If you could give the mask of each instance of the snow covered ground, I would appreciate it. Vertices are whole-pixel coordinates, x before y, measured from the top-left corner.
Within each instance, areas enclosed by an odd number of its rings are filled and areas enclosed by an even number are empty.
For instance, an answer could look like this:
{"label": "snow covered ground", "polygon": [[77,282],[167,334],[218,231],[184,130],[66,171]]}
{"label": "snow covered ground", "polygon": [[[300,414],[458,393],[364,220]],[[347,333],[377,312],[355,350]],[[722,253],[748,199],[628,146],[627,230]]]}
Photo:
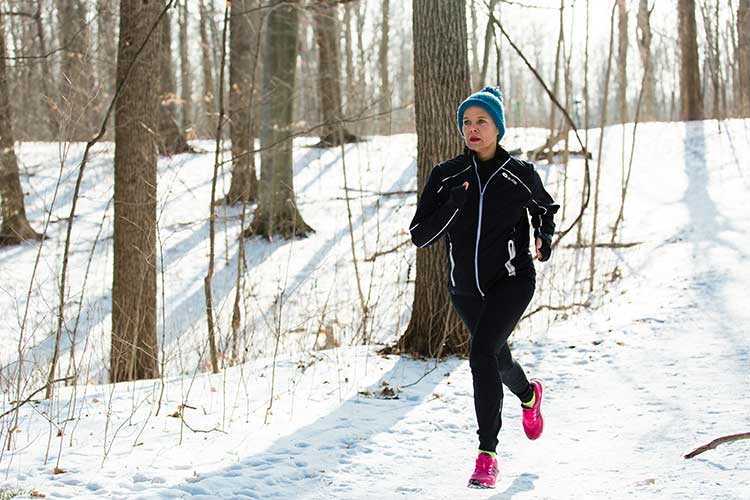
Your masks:
{"label": "snow covered ground", "polygon": [[[59,389],[54,399],[24,405],[11,450],[0,451],[0,488],[43,493],[47,498],[340,499],[597,499],[750,498],[750,440],[726,444],[688,461],[682,455],[719,436],[750,431],[750,313],[746,291],[750,278],[750,214],[745,206],[750,186],[750,122],[640,124],[622,241],[639,243],[631,248],[601,249],[599,281],[616,268],[623,275],[594,300],[597,306],[564,319],[526,322],[513,338],[513,353],[530,374],[545,381],[545,433],[537,442],[527,441],[521,428],[519,404],[507,397],[499,448],[500,478],[496,490],[468,490],[465,485],[473,467],[476,443],[469,362],[454,358],[438,362],[377,355],[377,343],[394,339],[408,320],[414,249],[407,245],[359,269],[376,309],[370,345],[353,344],[359,319],[338,150],[297,149],[295,182],[303,215],[318,232],[310,238],[293,242],[247,242],[249,277],[245,325],[251,360],[215,375],[197,369],[205,321],[200,313],[206,257],[204,214],[211,160],[205,155],[178,156],[161,163],[166,294],[164,331],[170,360],[164,385],[159,380],[103,386],[100,372],[106,367],[108,315],[107,296],[111,271],[111,225],[101,217],[111,195],[111,149],[101,148],[90,168],[72,260],[71,294],[80,293],[93,241],[102,227],[84,298],[81,337],[74,341],[90,383]],[[415,190],[415,137],[379,137],[346,150],[352,201],[359,259],[402,243],[413,209],[414,195],[370,196],[371,192]],[[37,245],[28,245],[0,253],[0,307],[7,319],[0,329],[0,365],[11,374],[19,340],[19,325]],[[30,365],[48,357],[62,236],[47,242],[32,294],[24,344]],[[20,150],[34,225],[42,225],[59,169],[57,145],[22,144]],[[603,241],[618,207],[622,128],[606,129],[601,201],[607,217],[600,234]],[[222,263],[216,285],[224,303],[232,304],[238,210],[225,212],[219,253]],[[573,250],[560,248],[553,264],[540,267],[541,276],[568,283],[560,270],[589,267]],[[281,355],[273,360],[274,337],[260,318],[284,317]],[[316,334],[325,324],[333,328],[342,347],[315,351]],[[12,406],[11,380],[3,380],[2,414]],[[272,304],[283,288],[294,292],[281,313]],[[69,198],[62,192],[52,218],[67,217]],[[257,283],[284,270],[271,288]],[[559,186],[558,176],[544,168],[550,186]],[[13,421],[1,419],[4,441]],[[71,298],[71,318],[81,298]],[[580,178],[580,159],[570,173]],[[221,321],[229,322],[226,304]]]}

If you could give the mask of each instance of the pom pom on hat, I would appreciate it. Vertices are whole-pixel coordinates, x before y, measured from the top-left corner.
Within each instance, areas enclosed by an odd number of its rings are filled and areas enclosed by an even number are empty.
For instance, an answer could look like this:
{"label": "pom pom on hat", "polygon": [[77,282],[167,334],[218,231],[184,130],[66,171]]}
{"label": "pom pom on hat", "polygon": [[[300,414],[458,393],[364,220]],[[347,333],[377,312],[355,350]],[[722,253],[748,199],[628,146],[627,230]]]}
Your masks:
{"label": "pom pom on hat", "polygon": [[498,141],[505,135],[505,123],[502,91],[495,87],[488,86],[466,98],[459,106],[457,112],[457,120],[459,132],[463,138],[462,124],[464,111],[469,107],[474,106],[480,107],[487,111],[490,115],[498,129]]}

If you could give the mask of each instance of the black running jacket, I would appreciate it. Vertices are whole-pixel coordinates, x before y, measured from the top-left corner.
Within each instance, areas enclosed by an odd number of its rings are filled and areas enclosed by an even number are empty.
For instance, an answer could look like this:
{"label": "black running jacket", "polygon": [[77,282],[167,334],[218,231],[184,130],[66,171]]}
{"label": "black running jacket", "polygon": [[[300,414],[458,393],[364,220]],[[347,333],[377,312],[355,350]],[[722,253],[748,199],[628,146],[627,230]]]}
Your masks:
{"label": "black running jacket", "polygon": [[[409,228],[413,243],[422,249],[445,237],[449,268],[449,290],[452,294],[483,296],[499,279],[525,272],[533,272],[533,259],[530,251],[529,218],[534,229],[551,237],[555,231],[554,215],[559,208],[544,188],[541,179],[532,164],[510,156],[508,152],[498,146],[492,171],[482,176],[486,181],[481,183],[475,154],[466,147],[464,153],[433,168],[419,199],[416,212]],[[450,190],[468,181],[469,185],[464,204],[460,207],[450,197]]]}

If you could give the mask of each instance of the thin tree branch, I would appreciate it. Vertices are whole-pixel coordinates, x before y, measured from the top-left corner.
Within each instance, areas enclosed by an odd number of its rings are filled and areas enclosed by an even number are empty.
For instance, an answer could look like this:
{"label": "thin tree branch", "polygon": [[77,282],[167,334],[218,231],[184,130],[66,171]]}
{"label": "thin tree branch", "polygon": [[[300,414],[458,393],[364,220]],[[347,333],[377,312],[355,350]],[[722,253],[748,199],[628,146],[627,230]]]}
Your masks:
{"label": "thin tree branch", "polygon": [[[73,36],[69,43],[60,47],[53,49],[46,53],[39,55],[29,55],[31,56],[22,55],[10,57],[6,56],[5,57],[1,56],[6,60],[26,60],[45,59],[59,52],[67,51],[69,47],[75,43],[77,38],[85,31],[89,28],[89,26],[95,22],[98,16],[98,13],[94,16],[79,29]],[[41,19],[41,15],[38,11],[37,13],[30,15],[23,13],[18,13],[16,14],[30,17],[32,19]],[[170,0],[170,2],[174,0]]]}
{"label": "thin tree branch", "polygon": [[216,347],[212,287],[212,281],[215,263],[215,231],[216,209],[216,190],[220,159],[221,145],[225,111],[224,106],[224,87],[227,29],[231,3],[227,2],[224,13],[222,37],[222,46],[220,64],[220,73],[217,92],[218,96],[219,115],[217,120],[215,157],[211,191],[209,226],[209,261],[207,273],[204,279],[204,291],[205,295],[207,324],[211,366],[214,374],[219,373],[218,356]]}
{"label": "thin tree branch", "polygon": [[505,30],[501,22],[495,17],[494,12],[490,12],[490,17],[493,23],[498,27],[505,38],[531,71],[542,86],[549,97],[554,104],[562,113],[573,130],[582,151],[585,151],[584,159],[585,171],[584,188],[586,195],[578,215],[568,228],[559,232],[555,241],[553,242],[552,247],[556,247],[560,240],[565,237],[582,218],[590,200],[590,171],[588,157],[588,152],[581,139],[575,123],[567,110],[558,100],[554,93],[549,89],[544,80],[537,70],[531,64],[520,49],[513,41]]}
{"label": "thin tree branch", "polygon": [[[12,408],[4,413],[0,414],[0,419],[14,412],[27,403],[32,400],[35,395],[43,391],[47,388],[47,384],[38,389],[33,392],[22,401]],[[52,384],[56,383],[71,380],[75,377],[72,376],[58,379],[51,381]]]}
{"label": "thin tree branch", "polygon": [[375,261],[378,257],[398,251],[401,248],[411,243],[411,239],[407,239],[397,245],[391,249],[378,252],[376,252],[372,255],[364,259],[365,262],[371,262]]}
{"label": "thin tree branch", "polygon": [[30,13],[21,11],[2,11],[0,15],[5,16],[27,17],[32,19],[36,19],[40,16],[39,12],[34,13]]}
{"label": "thin tree branch", "polygon": [[587,308],[591,305],[588,301],[581,303],[573,303],[566,305],[555,306],[551,305],[543,305],[538,307],[532,311],[524,315],[521,320],[528,318],[544,310],[558,311],[562,311],[569,310],[575,308]]}

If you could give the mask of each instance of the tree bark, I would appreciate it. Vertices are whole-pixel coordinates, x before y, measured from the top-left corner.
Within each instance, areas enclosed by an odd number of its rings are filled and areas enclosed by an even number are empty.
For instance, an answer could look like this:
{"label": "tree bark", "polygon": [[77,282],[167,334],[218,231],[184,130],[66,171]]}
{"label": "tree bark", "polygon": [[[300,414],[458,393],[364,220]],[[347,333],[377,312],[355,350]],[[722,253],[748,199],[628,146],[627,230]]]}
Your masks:
{"label": "tree bark", "polygon": [[[59,118],[59,104],[50,88],[52,81],[52,72],[50,68],[49,58],[44,58],[41,62],[43,99],[45,103],[46,112],[48,121],[46,125],[49,135],[47,138],[51,139],[57,135],[60,127]],[[42,17],[42,0],[37,0],[37,15],[35,19],[40,52],[45,55],[47,51],[46,39]]]}
{"label": "tree bark", "polygon": [[392,118],[389,113],[392,106],[392,92],[390,82],[389,70],[390,10],[390,0],[382,0],[382,18],[381,37],[379,47],[379,67],[380,87],[379,112],[382,114],[379,121],[380,125],[380,129],[379,133],[383,135],[389,135],[391,131]]}
{"label": "tree bark", "polygon": [[361,0],[357,2],[356,19],[357,45],[357,62],[358,66],[357,71],[357,87],[360,93],[360,97],[367,96],[367,87],[368,89],[366,68],[367,62],[366,48],[364,42],[365,21],[366,7],[366,0]]}
{"label": "tree bark", "polygon": [[14,149],[14,138],[12,125],[8,77],[7,77],[5,36],[4,27],[4,16],[0,10],[0,206],[0,213],[2,217],[2,225],[0,225],[0,246],[13,245],[28,240],[41,240],[41,235],[32,229],[27,219],[24,201],[24,195],[20,181],[18,164]]}
{"label": "tree bark", "polygon": [[255,75],[260,47],[260,19],[259,10],[252,13],[248,11],[258,7],[258,0],[235,0],[232,6],[230,17],[230,81],[229,106],[230,134],[232,145],[232,176],[230,189],[224,202],[231,204],[242,202],[254,201],[257,196],[258,185],[254,153],[250,153],[254,148],[255,135],[254,124],[254,103]]}
{"label": "tree bark", "polygon": [[264,98],[261,108],[261,172],[257,205],[252,224],[245,236],[259,234],[269,239],[276,233],[285,238],[305,236],[313,230],[305,222],[297,209],[293,184],[293,109],[296,66],[298,19],[299,0],[273,0],[268,16],[265,41],[262,94]]}
{"label": "tree bark", "polygon": [[159,154],[168,156],[192,151],[186,138],[179,128],[176,120],[177,108],[177,96],[173,62],[172,62],[171,31],[171,20],[168,13],[163,16],[161,23],[160,68],[160,88],[158,118],[158,148]]}
{"label": "tree bark", "polygon": [[741,116],[746,117],[750,117],[750,0],[740,0],[737,11],[738,57],[739,75],[740,102]]}
{"label": "tree bark", "polygon": [[[414,0],[413,7],[415,108],[418,143],[417,169],[419,187],[423,187],[435,162],[454,156],[463,146],[460,136],[457,132],[454,109],[470,91],[470,75],[468,62],[465,0]],[[398,343],[402,351],[427,356],[438,356],[456,353],[468,353],[468,343],[465,331],[450,303],[447,291],[447,258],[445,249],[438,244],[428,248],[417,250],[415,293],[412,314],[409,325]]]}
{"label": "tree bark", "polygon": [[596,180],[594,190],[594,205],[592,231],[590,248],[589,275],[589,293],[593,292],[595,283],[596,263],[596,253],[598,222],[602,155],[604,139],[604,129],[606,124],[609,95],[609,84],[611,76],[611,69],[614,45],[614,26],[615,10],[618,5],[613,5],[610,22],[610,31],[609,48],[604,83],[604,91],[602,101],[602,108],[600,120],[598,152],[597,159]]}
{"label": "tree bark", "polygon": [[[479,28],[477,17],[477,8],[476,6],[477,0],[471,0],[469,5],[471,24],[471,33],[467,35],[471,44],[472,53],[470,71],[470,80],[471,78],[470,88],[476,90],[481,89],[480,84],[477,80],[480,70],[478,56],[478,42],[477,35]],[[460,1],[465,2],[465,0],[461,0]]]}
{"label": "tree bark", "polygon": [[651,43],[653,38],[650,21],[653,7],[649,8],[648,4],[648,0],[640,0],[637,18],[637,38],[639,49],[640,58],[644,68],[647,72],[643,78],[644,84],[642,100],[642,113],[643,121],[650,121],[657,119],[656,108],[656,81],[654,77],[651,49]]}
{"label": "tree bark", "polygon": [[[112,326],[110,378],[112,382],[158,377],[156,319],[156,266],[157,262],[156,243],[157,152],[153,131],[157,125],[159,67],[159,35],[157,31],[151,35],[130,72],[126,85],[118,98],[115,111],[114,264],[112,299]],[[161,11],[161,2],[150,0],[121,0],[117,72],[118,86],[123,82],[139,48],[156,22]]]}
{"label": "tree bark", "polygon": [[681,120],[703,120],[703,98],[701,88],[700,64],[698,54],[697,33],[695,11],[695,0],[678,0],[679,39],[680,51],[680,92]]}
{"label": "tree bark", "polygon": [[208,134],[212,116],[216,115],[217,109],[215,87],[213,76],[214,72],[213,67],[211,49],[211,45],[208,33],[208,14],[205,5],[204,0],[199,0],[200,22],[200,40],[202,60],[203,84],[203,90],[204,126],[201,131],[201,136]]}
{"label": "tree bark", "polygon": [[193,94],[191,70],[190,69],[188,33],[188,21],[189,17],[188,8],[188,0],[181,4],[179,14],[179,46],[180,60],[181,82],[181,129],[184,131],[192,131],[194,135],[193,125]]}
{"label": "tree bark", "polygon": [[[564,42],[564,0],[560,0],[559,27],[558,39],[556,49],[553,88],[553,93],[557,96],[559,95],[560,77],[560,70],[562,62],[562,50]],[[549,146],[547,150],[547,159],[548,163],[552,163],[553,153],[553,148],[563,137],[556,132],[556,121],[557,107],[552,104],[549,119],[549,138],[548,140]],[[536,155],[533,155],[532,161],[536,160]]]}
{"label": "tree bark", "polygon": [[315,34],[319,57],[318,78],[318,84],[323,125],[318,147],[330,147],[350,142],[354,142],[358,139],[341,125],[342,111],[341,87],[340,82],[338,21],[337,10],[337,0],[315,0],[314,6]]}
{"label": "tree bark", "polygon": [[[480,89],[484,87],[486,82],[489,60],[489,56],[494,37],[494,25],[489,17],[485,30],[484,47],[481,71],[479,79],[475,88]],[[489,7],[490,12],[494,12],[494,10],[497,0],[490,0]],[[497,83],[499,86],[499,77]]]}
{"label": "tree bark", "polygon": [[116,30],[117,8],[115,0],[97,0],[97,43],[98,73],[103,89],[103,102],[109,102],[114,95],[116,90],[116,81],[117,37],[115,36]]}
{"label": "tree bark", "polygon": [[720,101],[722,82],[719,48],[718,26],[719,22],[718,1],[711,7],[705,0],[700,3],[699,7],[701,11],[707,45],[704,59],[706,68],[705,77],[710,78],[711,86],[711,109],[710,118],[717,119],[721,118],[720,107]]}
{"label": "tree bark", "polygon": [[618,75],[618,81],[617,96],[619,119],[620,123],[624,124],[628,122],[627,99],[627,84],[628,80],[627,76],[628,72],[627,66],[628,44],[628,21],[627,0],[618,0],[618,57],[617,59],[619,68]]}
{"label": "tree bark", "polygon": [[60,27],[61,45],[66,49],[62,52],[61,69],[61,100],[65,130],[64,139],[76,141],[87,140],[96,133],[95,120],[95,103],[96,97],[91,96],[95,95],[92,66],[89,57],[89,31],[86,25],[86,5],[80,0],[58,0],[58,9],[60,16]]}
{"label": "tree bark", "polygon": [[345,69],[346,75],[346,91],[345,95],[346,99],[345,106],[346,112],[349,114],[353,113],[356,108],[354,103],[355,99],[355,89],[356,77],[354,67],[353,40],[352,35],[352,16],[353,2],[346,2],[344,5],[344,28],[345,26],[344,39]]}

